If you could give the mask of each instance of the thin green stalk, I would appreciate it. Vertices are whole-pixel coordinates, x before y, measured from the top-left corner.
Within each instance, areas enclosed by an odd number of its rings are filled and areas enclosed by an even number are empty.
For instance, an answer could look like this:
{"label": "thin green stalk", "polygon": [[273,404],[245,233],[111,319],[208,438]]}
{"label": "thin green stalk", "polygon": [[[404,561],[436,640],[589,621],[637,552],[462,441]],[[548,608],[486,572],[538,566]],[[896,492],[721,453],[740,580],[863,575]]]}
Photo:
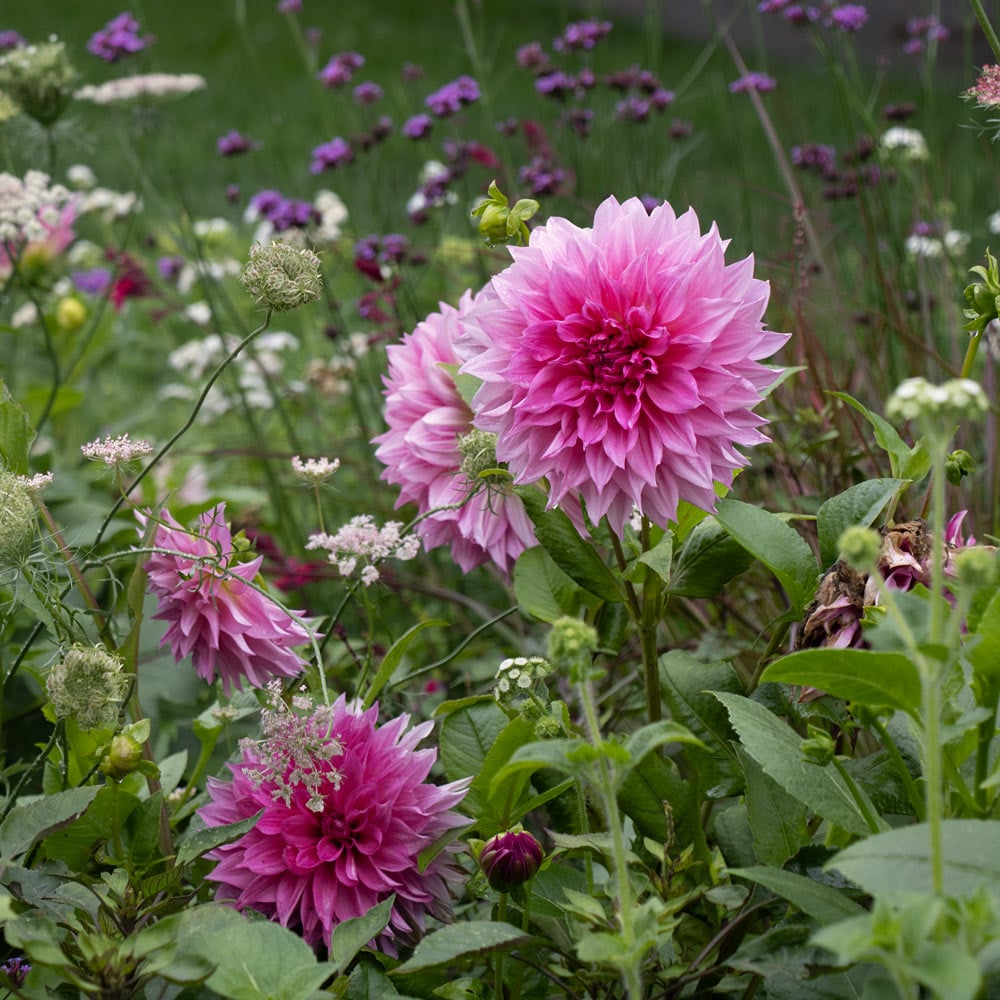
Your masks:
{"label": "thin green stalk", "polygon": [[[503,1000],[504,995],[502,973],[503,975],[503,951],[498,951],[495,956],[494,969],[494,989],[496,1000]],[[497,922],[502,923],[506,923],[508,894],[507,892],[500,892],[497,907]]]}
{"label": "thin green stalk", "polygon": [[924,798],[921,793],[908,769],[896,742],[880,719],[875,718],[871,725],[878,735],[880,740],[902,781],[908,797],[918,821],[923,821],[926,815]]}
{"label": "thin green stalk", "polygon": [[43,765],[49,754],[56,745],[60,733],[64,726],[64,722],[58,721],[51,734],[49,740],[29,766],[23,771],[17,784],[11,792],[0,814],[0,822],[3,822],[17,803],[19,795],[37,769]]}
{"label": "thin green stalk", "polygon": [[982,331],[971,333],[960,371],[960,378],[969,378],[982,338]]}
{"label": "thin green stalk", "polygon": [[979,22],[982,31],[998,63],[1000,63],[1000,39],[995,32],[982,4],[981,0],[970,0],[972,8]]}
{"label": "thin green stalk", "polygon": [[876,812],[872,810],[870,801],[863,795],[854,778],[846,769],[841,759],[834,755],[832,762],[835,768],[847,786],[854,801],[873,835],[883,832],[884,828]]}

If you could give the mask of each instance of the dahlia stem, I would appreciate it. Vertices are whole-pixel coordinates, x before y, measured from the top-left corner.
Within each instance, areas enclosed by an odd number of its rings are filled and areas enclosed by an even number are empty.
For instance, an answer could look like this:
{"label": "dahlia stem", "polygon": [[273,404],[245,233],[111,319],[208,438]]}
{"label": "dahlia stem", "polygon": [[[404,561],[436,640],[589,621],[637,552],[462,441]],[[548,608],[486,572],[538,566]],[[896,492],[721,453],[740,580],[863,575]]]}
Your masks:
{"label": "dahlia stem", "polygon": [[[503,975],[503,951],[498,951],[495,957],[494,982],[494,990],[496,1000],[503,1000],[504,994],[502,973]],[[507,910],[508,892],[500,892],[497,907],[497,923],[507,923]]]}
{"label": "dahlia stem", "polygon": [[986,39],[997,61],[1000,62],[1000,40],[995,32],[982,4],[981,0],[970,0],[971,5]]}

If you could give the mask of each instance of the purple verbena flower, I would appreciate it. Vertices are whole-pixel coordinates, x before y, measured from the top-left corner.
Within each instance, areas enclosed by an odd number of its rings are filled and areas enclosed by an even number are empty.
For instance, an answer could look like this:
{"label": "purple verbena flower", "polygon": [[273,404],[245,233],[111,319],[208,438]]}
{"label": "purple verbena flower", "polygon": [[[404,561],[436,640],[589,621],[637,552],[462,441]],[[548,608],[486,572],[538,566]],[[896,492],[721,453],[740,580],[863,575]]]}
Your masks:
{"label": "purple verbena flower", "polygon": [[861,29],[868,19],[868,13],[865,6],[858,4],[844,4],[831,11],[829,17],[830,23],[844,32],[852,33]]}
{"label": "purple verbena flower", "polygon": [[370,105],[378,102],[382,98],[384,93],[383,88],[376,83],[371,81],[366,81],[357,85],[354,89],[353,94],[356,101],[362,105]]}
{"label": "purple verbena flower", "polygon": [[354,154],[351,145],[341,137],[335,137],[329,141],[314,148],[312,152],[312,162],[310,166],[310,173],[317,174],[329,169],[333,169],[349,163],[353,160]]}
{"label": "purple verbena flower", "polygon": [[558,51],[570,51],[582,49],[590,50],[594,48],[598,42],[609,34],[612,28],[611,22],[594,19],[591,19],[568,24],[560,36],[553,41],[553,47]]}
{"label": "purple verbena flower", "polygon": [[326,65],[317,75],[323,85],[330,88],[342,86],[350,82],[354,72],[362,67],[365,61],[363,56],[355,52],[344,52],[332,56]]}
{"label": "purple verbena flower", "polygon": [[255,141],[249,136],[241,133],[236,130],[232,130],[217,139],[217,151],[219,155],[226,157],[243,154],[260,148],[261,144]]}
{"label": "purple verbena flower", "polygon": [[300,13],[303,7],[302,0],[279,0],[277,7],[277,12],[286,14]]}
{"label": "purple verbena flower", "polygon": [[539,42],[533,41],[518,48],[515,57],[517,62],[521,67],[532,69],[544,67],[548,64],[548,57]]}
{"label": "purple verbena flower", "polygon": [[170,256],[162,256],[157,259],[157,269],[161,277],[164,281],[173,282],[177,280],[185,263],[184,257],[172,255]]}
{"label": "purple verbena flower", "polygon": [[773,90],[776,86],[776,80],[767,74],[760,72],[754,71],[748,73],[729,84],[728,90],[732,93],[739,93],[753,90],[761,93]]}
{"label": "purple verbena flower", "polygon": [[450,82],[428,96],[425,100],[425,104],[436,117],[444,118],[456,113],[464,106],[472,103],[480,98],[480,90],[476,81],[468,75],[464,75]]}
{"label": "purple verbena flower", "polygon": [[32,967],[30,963],[22,956],[15,956],[0,964],[0,969],[7,977],[12,985],[16,988],[23,986],[25,980]]}
{"label": "purple verbena flower", "polygon": [[107,268],[95,268],[87,271],[79,271],[71,273],[71,279],[76,288],[84,293],[96,296],[103,296],[111,285],[112,278],[111,271]]}
{"label": "purple verbena flower", "polygon": [[8,29],[0,32],[0,50],[8,50],[28,45],[27,40],[16,31]]}
{"label": "purple verbena flower", "polygon": [[139,37],[139,23],[130,13],[124,12],[113,19],[103,28],[91,36],[87,44],[88,51],[107,62],[115,62],[122,57],[136,53],[144,49],[155,40],[151,35]]}

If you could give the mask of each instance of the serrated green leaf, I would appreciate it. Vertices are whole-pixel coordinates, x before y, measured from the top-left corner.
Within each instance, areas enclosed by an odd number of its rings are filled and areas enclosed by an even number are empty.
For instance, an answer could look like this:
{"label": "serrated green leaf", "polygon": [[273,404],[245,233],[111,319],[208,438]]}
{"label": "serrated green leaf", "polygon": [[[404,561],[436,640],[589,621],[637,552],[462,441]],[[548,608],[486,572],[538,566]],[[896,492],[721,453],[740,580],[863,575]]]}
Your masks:
{"label": "serrated green leaf", "polygon": [[444,714],[439,740],[441,762],[449,781],[479,774],[490,748],[509,720],[491,697],[474,697],[449,708],[448,703],[438,708],[438,714]]}
{"label": "serrated green leaf", "polygon": [[[849,832],[864,835],[872,831],[846,783],[832,764],[823,766],[804,760],[802,753],[802,740],[791,728],[761,705],[744,697],[716,692],[715,696],[725,707],[745,749],[770,776],[795,798],[809,807],[813,812]],[[875,812],[869,801],[868,805],[873,816]]]}
{"label": "serrated green leaf", "polygon": [[506,923],[490,921],[464,921],[446,926],[424,938],[418,945],[410,959],[395,969],[391,974],[406,974],[502,950],[507,950],[519,944],[526,944],[532,940],[531,936]]}
{"label": "serrated green leaf", "polygon": [[541,621],[552,623],[564,616],[576,616],[582,604],[583,591],[568,575],[561,570],[544,548],[536,546],[523,552],[515,564],[513,575],[514,594],[521,609],[527,614]]}
{"label": "serrated green leaf", "polygon": [[858,702],[871,708],[891,708],[914,714],[918,713],[921,705],[921,682],[916,666],[904,654],[854,649],[806,649],[789,655],[768,666],[761,677],[762,681],[787,683],[813,687],[846,700]]}
{"label": "serrated green leaf", "polygon": [[738,543],[772,571],[784,588],[794,611],[800,614],[814,594],[818,573],[815,559],[808,545],[799,533],[778,516],[761,508],[726,498],[717,505],[716,518]]}
{"label": "serrated green leaf", "polygon": [[[892,830],[854,843],[846,848],[827,864],[827,868],[838,870],[870,894],[917,893],[932,893],[929,828],[926,822]],[[944,867],[944,893],[953,896],[964,896],[984,887],[1000,900],[1000,820],[948,819],[942,823],[942,847]]]}
{"label": "serrated green leaf", "polygon": [[582,739],[559,739],[534,742],[521,747],[513,753],[506,764],[493,777],[490,788],[491,797],[495,796],[504,783],[511,780],[519,774],[528,774],[543,768],[550,768],[564,774],[574,776],[580,773],[581,765],[569,758],[573,752],[588,746]]}
{"label": "serrated green leaf", "polygon": [[787,792],[746,752],[741,752],[739,758],[746,779],[745,796],[748,818],[753,835],[753,848],[758,859],[768,865],[779,867],[795,854],[808,839],[807,821],[808,811],[805,806]]}
{"label": "serrated green leaf", "polygon": [[379,934],[388,924],[395,901],[395,893],[391,895],[360,917],[346,919],[334,928],[330,952],[330,960],[336,967],[338,973],[343,973],[360,950]]}
{"label": "serrated green leaf", "polygon": [[751,567],[755,558],[727,532],[714,517],[704,515],[690,531],[683,545],[673,560],[670,580],[665,592],[677,596],[700,598],[716,597],[730,581]]}
{"label": "serrated green leaf", "polygon": [[874,479],[857,484],[824,502],[817,511],[817,527],[820,550],[820,560],[823,566],[830,566],[839,556],[838,543],[839,537],[847,527],[855,525],[869,527],[889,501],[908,481],[900,479]]}
{"label": "serrated green leaf", "polygon": [[19,805],[14,808],[0,827],[0,858],[9,861],[25,853],[36,843],[50,834],[73,822],[84,813],[100,790],[102,786],[84,786],[46,795],[26,804]]}
{"label": "serrated green leaf", "polygon": [[629,736],[625,744],[625,749],[632,759],[631,764],[636,764],[653,750],[668,743],[675,742],[698,746],[707,749],[702,741],[692,734],[688,728],[673,720],[661,720],[644,726]]}
{"label": "serrated green leaf", "polygon": [[673,535],[667,531],[657,544],[648,550],[641,553],[638,557],[638,563],[648,567],[657,575],[664,584],[669,584],[671,578],[673,554]]}
{"label": "serrated green leaf", "polygon": [[260,811],[246,819],[229,824],[204,829],[188,835],[178,847],[176,863],[180,866],[188,864],[217,847],[237,839],[252,829],[264,811]]}
{"label": "serrated green leaf", "polygon": [[622,583],[587,540],[582,537],[564,512],[558,508],[546,509],[546,498],[537,488],[519,486],[514,489],[522,501],[535,529],[536,537],[558,566],[574,581],[590,593],[607,601],[624,602],[626,598]]}
{"label": "serrated green leaf", "polygon": [[801,911],[822,925],[828,924],[863,914],[863,908],[845,895],[835,889],[798,874],[771,867],[756,866],[747,868],[733,868],[728,870],[729,875],[753,881],[794,904]]}

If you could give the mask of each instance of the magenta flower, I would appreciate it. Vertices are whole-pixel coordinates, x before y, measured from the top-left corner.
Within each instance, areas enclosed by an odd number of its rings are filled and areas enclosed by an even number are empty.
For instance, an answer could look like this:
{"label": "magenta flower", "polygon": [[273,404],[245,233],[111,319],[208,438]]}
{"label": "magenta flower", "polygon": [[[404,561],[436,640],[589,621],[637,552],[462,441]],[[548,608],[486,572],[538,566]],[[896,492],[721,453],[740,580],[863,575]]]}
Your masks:
{"label": "magenta flower", "polygon": [[[261,556],[246,562],[237,562],[231,532],[224,519],[224,503],[201,515],[199,526],[193,532],[185,529],[165,511],[153,542],[155,547],[180,554],[155,553],[144,566],[158,606],[154,618],[171,623],[160,644],[169,646],[177,662],[191,654],[196,673],[210,684],[219,676],[225,695],[248,684],[260,688],[276,677],[296,677],[305,667],[305,661],[290,649],[311,640],[307,628],[246,582],[255,579],[262,562]],[[140,515],[143,527],[147,519]]]}
{"label": "magenta flower", "polygon": [[769,296],[768,283],[753,278],[753,257],[726,265],[723,242],[714,226],[703,235],[693,209],[678,218],[667,202],[648,213],[638,197],[621,204],[611,197],[599,206],[590,230],[556,217],[533,231],[527,248],[509,248],[514,262],[494,278],[460,322],[464,334],[456,346],[466,371],[484,382],[473,400],[476,426],[498,435],[497,458],[507,464],[517,483],[548,479],[551,506],[578,495],[595,523],[606,514],[614,531],[620,532],[636,507],[661,527],[675,518],[680,499],[709,511],[715,508],[714,482],[730,485],[735,471],[748,463],[735,447],[768,440],[756,429],[766,421],[752,412],[777,373],[757,362],[773,353],[788,337],[765,330],[761,321]]}
{"label": "magenta flower", "polygon": [[[435,508],[459,504],[470,492],[469,478],[461,472],[460,438],[472,431],[472,412],[461,396],[445,366],[459,363],[453,347],[459,335],[459,320],[477,301],[467,291],[456,308],[443,304],[398,344],[387,347],[388,365],[385,418],[390,430],[375,438],[376,457],[387,467],[381,478],[401,487],[397,507],[412,501],[422,515]],[[416,528],[426,549],[450,544],[453,557],[465,573],[490,559],[507,574],[522,551],[537,544],[531,523],[518,497],[493,489],[479,493],[458,509],[441,510],[423,520]]]}
{"label": "magenta flower", "polygon": [[252,908],[295,931],[313,946],[329,945],[333,929],[347,919],[358,917],[395,892],[395,902],[388,926],[375,942],[382,951],[395,956],[397,942],[409,945],[424,932],[427,914],[446,920],[450,914],[449,883],[463,876],[444,851],[421,872],[417,856],[446,832],[464,824],[464,818],[451,811],[465,795],[468,779],[441,786],[425,781],[437,756],[434,749],[415,749],[434,727],[429,721],[408,730],[409,716],[403,715],[377,728],[378,706],[363,712],[340,697],[332,707],[319,710],[307,721],[288,711],[271,736],[256,747],[242,743],[243,759],[231,767],[232,781],[208,780],[210,803],[199,811],[207,827],[225,825],[265,811],[251,831],[206,855],[219,862],[208,878],[218,883],[217,898],[239,909]]}
{"label": "magenta flower", "polygon": [[112,19],[105,27],[92,35],[87,44],[88,51],[107,62],[114,62],[123,57],[142,51],[155,40],[152,35],[139,36],[139,23],[130,13],[125,12]]}
{"label": "magenta flower", "polygon": [[729,84],[728,88],[731,93],[740,93],[752,90],[762,93],[774,90],[776,86],[776,80],[772,77],[765,73],[754,71],[748,73]]}

